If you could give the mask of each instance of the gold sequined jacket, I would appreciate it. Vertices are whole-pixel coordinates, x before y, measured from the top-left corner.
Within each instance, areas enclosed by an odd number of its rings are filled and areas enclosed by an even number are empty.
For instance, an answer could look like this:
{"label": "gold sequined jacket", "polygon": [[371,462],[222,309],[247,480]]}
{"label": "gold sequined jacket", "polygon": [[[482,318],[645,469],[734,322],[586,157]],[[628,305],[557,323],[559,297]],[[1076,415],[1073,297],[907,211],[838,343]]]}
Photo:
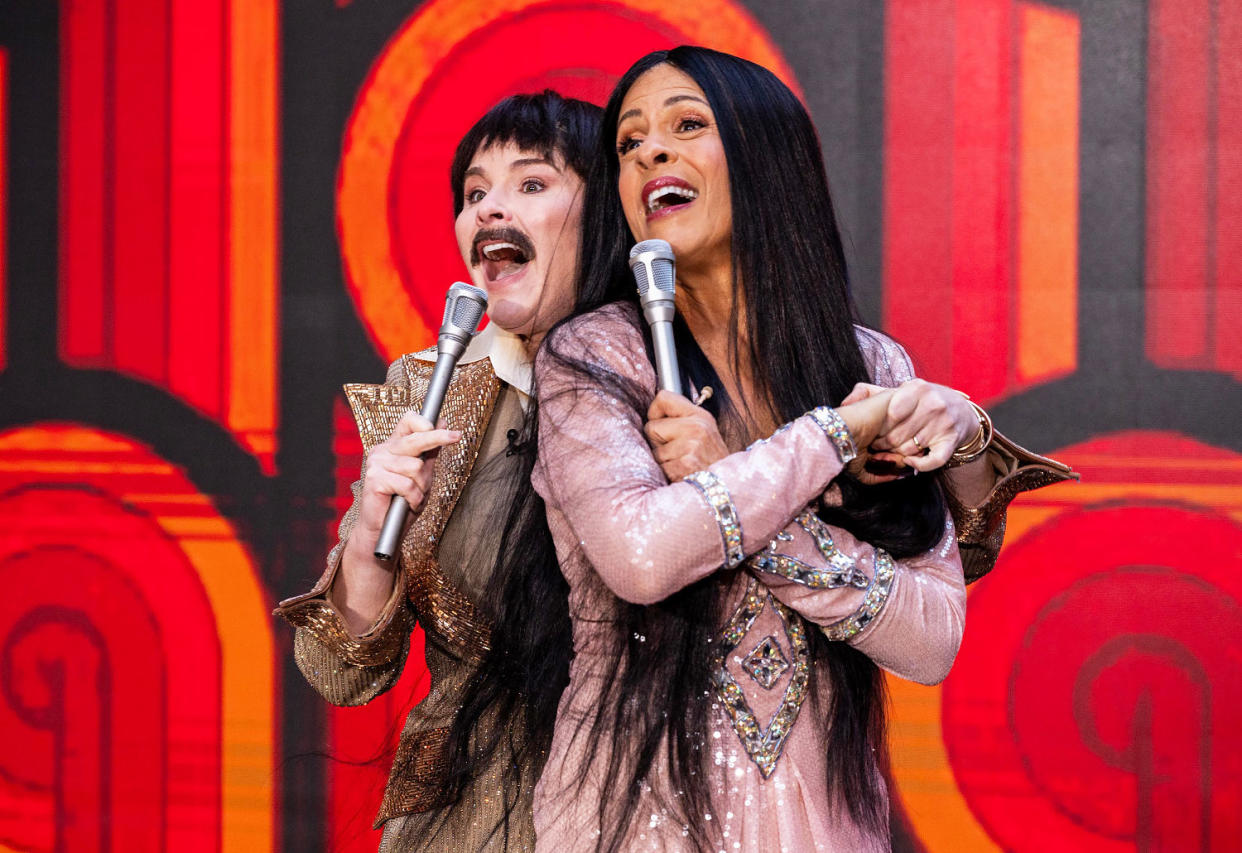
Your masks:
{"label": "gold sequined jacket", "polygon": [[[375,826],[386,825],[381,850],[505,849],[503,841],[488,837],[501,816],[488,790],[498,785],[498,770],[485,774],[465,791],[461,805],[447,813],[443,797],[446,738],[466,680],[487,650],[488,630],[476,607],[497,553],[500,526],[493,521],[507,512],[516,460],[506,455],[508,430],[521,424],[520,392],[498,378],[489,357],[458,365],[440,413],[451,428],[462,431],[461,441],[440,450],[433,485],[420,512],[410,521],[401,547],[393,593],[374,625],[360,636],[351,635],[330,596],[345,544],[357,519],[361,481],[354,484],[354,502],[340,523],[338,543],[328,557],[326,571],[310,592],[281,602],[276,612],[296,627],[295,660],[310,684],[328,701],[338,705],[362,705],[390,688],[401,675],[415,621],[424,628],[426,660],[432,683],[429,695],[410,713],[403,731]],[[365,455],[388,438],[401,415],[420,406],[435,361],[433,352],[407,355],[391,365],[385,385],[346,385],[345,391],[359,428]],[[528,790],[523,793],[510,828],[507,850],[533,849]]]}

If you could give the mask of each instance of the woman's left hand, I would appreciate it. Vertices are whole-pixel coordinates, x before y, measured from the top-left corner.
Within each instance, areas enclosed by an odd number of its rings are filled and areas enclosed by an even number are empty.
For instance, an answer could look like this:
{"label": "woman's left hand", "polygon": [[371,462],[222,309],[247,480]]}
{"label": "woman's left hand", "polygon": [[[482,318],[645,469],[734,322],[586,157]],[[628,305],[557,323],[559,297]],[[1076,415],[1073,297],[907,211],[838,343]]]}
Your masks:
{"label": "woman's left hand", "polygon": [[690,474],[704,469],[728,455],[729,451],[720,433],[714,417],[706,409],[695,405],[685,396],[661,389],[649,407],[644,433],[653,450],[653,455],[672,484]]}
{"label": "woman's left hand", "polygon": [[957,448],[965,444],[977,435],[980,421],[973,407],[964,395],[954,389],[914,378],[893,389],[860,382],[843,401],[843,405],[892,389],[887,413],[879,435],[871,445],[875,458],[901,464],[920,472],[929,472],[944,466]]}

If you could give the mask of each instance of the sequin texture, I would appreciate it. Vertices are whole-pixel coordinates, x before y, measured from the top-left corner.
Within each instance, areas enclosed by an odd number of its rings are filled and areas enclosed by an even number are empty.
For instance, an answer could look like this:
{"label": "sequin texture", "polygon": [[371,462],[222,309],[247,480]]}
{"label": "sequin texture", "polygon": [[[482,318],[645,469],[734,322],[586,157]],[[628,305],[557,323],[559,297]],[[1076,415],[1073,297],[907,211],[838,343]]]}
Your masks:
{"label": "sequin texture", "polygon": [[1004,538],[1008,505],[1018,494],[1079,477],[1076,473],[1061,463],[1026,450],[999,433],[995,433],[984,464],[992,464],[993,468],[1008,471],[992,487],[982,503],[972,506],[958,499],[951,488],[946,488],[945,493],[957,530],[957,538],[962,551],[963,568],[967,585],[987,574],[994,566]]}
{"label": "sequin texture", "polygon": [[[283,601],[276,612],[299,629],[295,642],[295,660],[319,693],[337,704],[363,704],[392,685],[404,662],[415,611],[427,632],[429,667],[433,649],[447,661],[452,659],[458,669],[481,659],[487,648],[489,628],[465,593],[439,569],[438,554],[441,537],[474,465],[501,386],[487,359],[458,366],[444,401],[440,415],[463,435],[460,441],[440,450],[434,482],[421,510],[409,524],[402,542],[393,594],[371,631],[360,637],[352,636],[327,594],[339,568],[340,544],[330,557],[328,570],[309,593]],[[426,812],[443,806],[443,774],[446,768],[441,727],[419,730],[408,727],[403,733],[377,823],[397,815]],[[389,385],[349,384],[344,390],[356,420],[365,456],[390,436],[399,418],[422,402],[434,364],[407,354],[389,373]],[[352,527],[357,513],[356,502],[341,525],[343,537]],[[452,676],[441,671],[434,680],[441,690],[448,689]]]}
{"label": "sequin texture", "polygon": [[[823,787],[826,765],[824,712],[832,700],[831,685],[810,670],[810,632],[855,612],[867,591],[854,586],[819,590],[745,564],[728,573],[719,572],[725,548],[717,519],[697,485],[669,484],[644,435],[645,409],[590,376],[609,374],[626,378],[654,396],[658,382],[644,351],[641,316],[632,305],[609,306],[570,321],[552,340],[565,360],[539,356],[536,366],[540,421],[539,453],[532,482],[543,500],[569,591],[575,657],[534,802],[534,822],[542,851],[589,849],[629,819],[617,849],[682,853],[694,847],[683,834],[682,820],[690,820],[710,834],[705,850],[852,850],[880,853],[889,847],[887,832],[855,824],[839,798]],[[663,743],[632,804],[623,789],[603,783],[611,760],[631,761],[640,747],[633,729],[604,730],[598,751],[588,749],[588,733],[613,696],[605,692],[619,671],[614,643],[621,641],[658,653],[650,632],[646,643],[615,634],[619,618],[630,605],[654,605],[713,574],[721,588],[722,620],[706,649],[713,650],[706,730],[690,733],[691,743]],[[819,570],[836,571],[823,557],[814,536],[792,521],[804,507],[818,502],[841,469],[840,456],[815,419],[800,416],[765,440],[716,461],[708,469],[727,485],[749,556],[777,541],[776,553],[795,556]],[[902,580],[893,580],[890,602],[858,640],[859,651],[902,677],[936,676],[950,662],[960,635],[963,594],[960,565],[952,551],[944,557],[934,551],[902,561]],[[686,748],[703,759],[687,769],[706,774],[712,818],[676,814],[680,794],[668,771],[667,750]],[[790,666],[765,689],[745,665],[745,659],[770,636]],[[848,533],[831,528],[832,547],[850,557],[870,582],[876,550]],[[566,359],[591,365],[589,373],[567,367]]]}

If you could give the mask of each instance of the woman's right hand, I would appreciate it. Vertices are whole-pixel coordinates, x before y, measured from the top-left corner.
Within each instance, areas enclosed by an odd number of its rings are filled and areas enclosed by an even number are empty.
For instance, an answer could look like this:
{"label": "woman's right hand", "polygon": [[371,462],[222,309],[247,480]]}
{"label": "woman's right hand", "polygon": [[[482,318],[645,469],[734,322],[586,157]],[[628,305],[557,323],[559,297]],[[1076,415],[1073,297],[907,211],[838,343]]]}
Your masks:
{"label": "woman's right hand", "polygon": [[357,526],[361,531],[379,535],[393,495],[404,498],[412,513],[420,509],[433,480],[435,464],[435,450],[458,441],[462,434],[458,431],[435,427],[422,415],[412,411],[401,417],[389,439],[371,449],[364,473]]}
{"label": "woman's right hand", "polygon": [[675,483],[692,473],[704,470],[730,453],[720,433],[716,420],[706,409],[696,405],[682,395],[666,390],[660,390],[649,407],[644,432],[654,456],[670,483]]}
{"label": "woman's right hand", "polygon": [[416,412],[409,412],[400,419],[389,439],[371,449],[363,479],[358,516],[341,557],[341,568],[334,581],[329,595],[344,618],[348,629],[357,636],[366,631],[376,621],[391,593],[394,575],[392,563],[383,562],[374,556],[374,549],[393,495],[400,495],[414,512],[421,508],[434,476],[435,451],[460,439],[460,431],[437,428]]}

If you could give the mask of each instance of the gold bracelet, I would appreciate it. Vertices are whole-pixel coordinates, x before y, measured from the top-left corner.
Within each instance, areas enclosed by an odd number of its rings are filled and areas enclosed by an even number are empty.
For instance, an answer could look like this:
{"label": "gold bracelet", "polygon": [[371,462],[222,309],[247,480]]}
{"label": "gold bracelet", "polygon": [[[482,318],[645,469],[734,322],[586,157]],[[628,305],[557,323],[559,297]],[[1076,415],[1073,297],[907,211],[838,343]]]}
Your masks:
{"label": "gold bracelet", "polygon": [[968,398],[968,402],[975,409],[979,422],[980,429],[977,435],[964,445],[957,449],[950,458],[949,465],[954,466],[965,464],[976,459],[984,453],[990,445],[994,434],[992,420],[985,410]]}

